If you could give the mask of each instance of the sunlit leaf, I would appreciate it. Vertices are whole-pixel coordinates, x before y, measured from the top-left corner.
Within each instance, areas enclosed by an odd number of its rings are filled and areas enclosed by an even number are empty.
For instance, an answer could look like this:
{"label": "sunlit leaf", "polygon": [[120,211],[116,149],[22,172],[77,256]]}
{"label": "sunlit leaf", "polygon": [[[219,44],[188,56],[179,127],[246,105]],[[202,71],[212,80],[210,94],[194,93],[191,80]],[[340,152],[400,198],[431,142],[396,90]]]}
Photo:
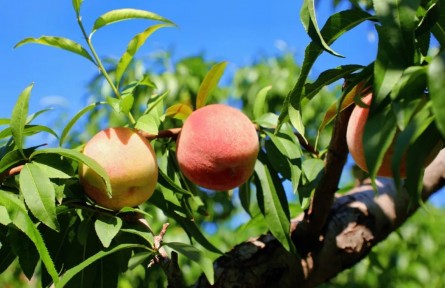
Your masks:
{"label": "sunlit leaf", "polygon": [[[286,250],[295,253],[296,250],[290,237],[290,225],[289,212],[287,202],[283,203],[286,199],[281,184],[277,185],[268,167],[261,161],[257,161],[255,167],[255,172],[261,185],[261,191],[257,191],[262,194],[262,198],[264,203],[264,214],[265,220],[271,232],[280,242]],[[260,151],[260,159],[262,153]],[[279,196],[280,193],[284,195]]]}
{"label": "sunlit leaf", "polygon": [[57,154],[79,162],[83,163],[89,167],[94,171],[101,177],[105,184],[108,195],[110,196],[112,195],[111,190],[111,186],[109,177],[107,173],[102,166],[93,159],[87,156],[82,153],[75,150],[62,148],[48,148],[44,149],[38,150],[31,154],[30,159],[38,155],[47,154]]}
{"label": "sunlit leaf", "polygon": [[100,105],[107,103],[105,102],[98,102],[90,104],[89,105],[83,108],[78,112],[76,114],[68,123],[64,128],[61,134],[59,141],[59,144],[61,147],[66,137],[71,129],[78,120],[86,113],[90,111],[96,107]]}
{"label": "sunlit leaf", "polygon": [[[304,126],[302,122],[301,111],[301,101],[304,94],[304,86],[314,63],[324,50],[316,43],[313,40],[306,48],[303,63],[301,69],[300,74],[294,87],[286,97],[279,118],[279,124],[277,130],[286,119],[289,119],[294,127],[304,136]],[[329,46],[342,35],[366,20],[373,20],[375,17],[361,10],[355,9],[353,10],[347,10],[336,13],[329,17],[321,31],[322,37]]]}
{"label": "sunlit leaf", "polygon": [[175,25],[173,22],[152,12],[143,10],[135,9],[126,8],[120,9],[110,11],[102,15],[96,20],[94,24],[92,33],[101,28],[107,25],[118,22],[126,20],[135,19],[145,19],[159,21],[173,25]]}
{"label": "sunlit leaf", "polygon": [[14,139],[16,145],[19,150],[22,151],[24,143],[24,134],[26,122],[28,114],[29,102],[30,94],[33,87],[33,83],[23,90],[19,96],[17,101],[12,111],[10,127],[11,127],[11,133]]}
{"label": "sunlit leaf", "polygon": [[55,190],[49,179],[38,166],[32,163],[28,163],[23,166],[20,175],[20,189],[26,203],[33,215],[43,223],[55,231],[59,231],[59,226],[56,215],[55,196]]}
{"label": "sunlit leaf", "polygon": [[196,100],[196,110],[206,105],[207,100],[210,95],[217,86],[219,81],[223,74],[227,65],[227,62],[220,62],[211,67],[210,71],[206,75],[204,79],[199,88],[198,93]]}
{"label": "sunlit leaf", "polygon": [[158,134],[158,123],[154,117],[150,114],[145,114],[138,118],[136,123],[135,126],[136,129],[141,130],[154,135]]}
{"label": "sunlit leaf", "polygon": [[263,88],[257,93],[254,104],[253,111],[253,115],[255,119],[256,119],[260,117],[266,112],[265,109],[267,101],[266,100],[267,94],[270,90],[273,87],[270,85]]}
{"label": "sunlit leaf", "polygon": [[95,222],[94,223],[95,230],[98,237],[104,247],[107,248],[110,246],[111,242],[114,238],[119,232],[121,227],[122,227],[122,219],[118,217],[113,217],[103,216],[98,218],[97,218]]}
{"label": "sunlit leaf", "polygon": [[305,28],[307,33],[315,43],[319,44],[323,49],[334,56],[343,57],[332,49],[323,37],[322,33],[320,31],[315,13],[315,0],[304,0],[300,13],[300,17]]}
{"label": "sunlit leaf", "polygon": [[166,109],[166,116],[171,117],[177,119],[184,120],[193,112],[193,108],[186,104],[180,103],[179,103],[171,106]]}
{"label": "sunlit leaf", "polygon": [[211,260],[202,252],[194,246],[183,243],[177,242],[170,242],[166,243],[163,243],[163,245],[168,247],[183,255],[188,259],[197,263],[200,267],[204,273],[210,285],[214,285],[214,273],[213,264]]}
{"label": "sunlit leaf", "polygon": [[89,60],[94,63],[95,63],[92,57],[86,49],[80,44],[72,40],[66,38],[53,36],[42,36],[38,38],[29,37],[31,38],[26,38],[17,43],[13,48],[17,48],[25,44],[29,44],[31,43],[45,45],[65,50],[74,53],[83,57]]}
{"label": "sunlit leaf", "polygon": [[78,17],[80,13],[80,10],[83,0],[72,0],[72,5],[75,12]]}
{"label": "sunlit leaf", "polygon": [[305,83],[305,93],[304,97],[310,99],[311,99],[322,89],[326,86],[335,82],[336,81],[346,77],[347,76],[356,71],[364,67],[360,65],[344,65],[333,69],[328,69],[321,73],[316,80],[312,83]]}
{"label": "sunlit leaf", "polygon": [[0,205],[4,206],[7,209],[13,224],[20,230],[26,234],[34,244],[39,254],[43,264],[51,277],[54,283],[58,283],[59,279],[58,274],[52,259],[45,245],[45,243],[40,233],[35,225],[29,216],[26,208],[23,202],[18,199],[16,195],[6,191],[0,190]]}
{"label": "sunlit leaf", "polygon": [[129,43],[126,51],[121,57],[117,65],[115,75],[115,81],[117,86],[118,86],[125,71],[132,60],[134,56],[139,49],[145,42],[150,35],[160,28],[165,27],[172,26],[169,24],[158,24],[148,28],[141,33],[136,35]]}

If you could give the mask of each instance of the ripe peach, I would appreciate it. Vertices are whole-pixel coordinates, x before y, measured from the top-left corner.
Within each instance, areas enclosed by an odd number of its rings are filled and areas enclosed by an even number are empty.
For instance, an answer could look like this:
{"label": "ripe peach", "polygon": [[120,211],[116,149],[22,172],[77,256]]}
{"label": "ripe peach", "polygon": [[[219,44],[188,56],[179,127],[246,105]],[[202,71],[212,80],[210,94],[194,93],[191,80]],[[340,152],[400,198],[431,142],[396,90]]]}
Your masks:
{"label": "ripe peach", "polygon": [[185,121],[177,141],[177,149],[176,154],[180,169],[189,180],[202,187],[214,190],[230,190],[244,183],[252,175],[259,150],[259,142],[255,127],[248,117],[239,110],[223,104],[213,104],[201,108],[193,112]]}
{"label": "ripe peach", "polygon": [[[363,137],[365,125],[369,112],[369,107],[361,107],[357,105],[351,114],[348,125],[347,130],[347,143],[349,151],[356,164],[365,171],[369,171],[367,169],[363,145]],[[384,156],[382,164],[377,173],[377,176],[390,177],[392,176],[391,164],[391,160],[393,152],[392,148],[390,147]],[[360,100],[364,103],[370,106],[372,98],[372,94],[368,94]],[[400,176],[405,178],[406,170],[405,164],[403,158],[400,168]]]}
{"label": "ripe peach", "polygon": [[84,148],[83,153],[97,161],[107,172],[111,181],[112,195],[111,199],[107,194],[105,185],[99,175],[86,165],[82,164],[79,169],[79,174],[80,180],[85,192],[93,201],[102,206],[114,210],[119,210],[124,207],[134,207],[144,202],[150,198],[153,193],[157,183],[158,171],[155,153],[150,143],[146,139],[130,128],[118,127],[120,128],[109,128],[101,131],[88,141]]}

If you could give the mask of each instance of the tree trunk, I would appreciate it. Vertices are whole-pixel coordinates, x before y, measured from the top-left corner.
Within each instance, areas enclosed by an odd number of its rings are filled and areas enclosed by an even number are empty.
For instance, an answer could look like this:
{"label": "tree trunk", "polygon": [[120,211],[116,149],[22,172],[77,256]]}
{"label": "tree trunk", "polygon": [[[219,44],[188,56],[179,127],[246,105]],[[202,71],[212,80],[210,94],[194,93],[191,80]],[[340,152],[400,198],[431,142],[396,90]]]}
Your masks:
{"label": "tree trunk", "polygon": [[[392,179],[379,179],[377,194],[368,183],[355,188],[346,194],[336,197],[323,228],[316,239],[310,243],[300,240],[306,236],[297,228],[304,222],[305,214],[300,215],[292,220],[291,231],[293,241],[300,253],[301,259],[285,250],[277,240],[271,235],[264,235],[236,246],[232,250],[216,260],[214,264],[215,274],[215,284],[211,286],[202,275],[194,287],[315,287],[332,278],[342,271],[356,264],[367,255],[376,244],[383,240],[392,232],[401,226],[419,207],[418,203],[411,203],[406,191],[397,192]],[[445,167],[445,152],[444,149],[426,169],[423,180],[422,200],[426,201],[429,197],[444,185]]]}

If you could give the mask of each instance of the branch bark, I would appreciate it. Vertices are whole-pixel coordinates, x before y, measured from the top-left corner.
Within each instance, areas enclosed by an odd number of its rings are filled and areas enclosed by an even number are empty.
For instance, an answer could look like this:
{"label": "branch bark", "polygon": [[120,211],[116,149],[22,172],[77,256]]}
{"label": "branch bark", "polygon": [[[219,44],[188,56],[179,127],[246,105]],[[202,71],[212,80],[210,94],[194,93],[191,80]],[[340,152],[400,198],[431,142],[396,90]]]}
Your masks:
{"label": "branch bark", "polygon": [[[314,287],[334,277],[342,271],[354,265],[366,256],[376,244],[383,240],[392,232],[401,226],[419,207],[419,203],[411,203],[406,191],[397,192],[392,179],[379,179],[377,195],[370,185],[366,183],[341,196],[336,197],[328,216],[326,224],[319,235],[319,245],[312,245],[310,250],[300,259],[286,251],[272,235],[263,235],[255,239],[240,244],[214,262],[216,284],[210,286],[204,276],[199,278],[195,287]],[[433,162],[426,168],[423,180],[422,200],[427,201],[429,197],[445,185],[445,150],[442,150]],[[304,219],[304,213],[292,220],[292,234],[294,242],[298,242],[295,232]],[[305,237],[299,233],[297,237]]]}

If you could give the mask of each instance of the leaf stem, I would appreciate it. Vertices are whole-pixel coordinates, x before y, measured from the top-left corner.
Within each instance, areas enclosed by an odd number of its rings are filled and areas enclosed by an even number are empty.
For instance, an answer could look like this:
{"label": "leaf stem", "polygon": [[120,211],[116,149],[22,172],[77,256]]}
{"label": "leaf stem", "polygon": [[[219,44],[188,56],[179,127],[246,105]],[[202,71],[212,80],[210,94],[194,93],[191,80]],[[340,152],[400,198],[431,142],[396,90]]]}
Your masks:
{"label": "leaf stem", "polygon": [[[120,93],[113,81],[107,72],[100,59],[95,49],[91,39],[93,34],[88,35],[83,25],[81,16],[77,16],[77,21],[82,33],[89,48],[93,56],[94,61],[99,70],[105,78],[106,80],[109,84],[112,90],[116,97],[116,98],[120,99],[122,98]],[[130,121],[132,125],[136,124],[136,122],[131,112],[128,112],[128,116]]]}

